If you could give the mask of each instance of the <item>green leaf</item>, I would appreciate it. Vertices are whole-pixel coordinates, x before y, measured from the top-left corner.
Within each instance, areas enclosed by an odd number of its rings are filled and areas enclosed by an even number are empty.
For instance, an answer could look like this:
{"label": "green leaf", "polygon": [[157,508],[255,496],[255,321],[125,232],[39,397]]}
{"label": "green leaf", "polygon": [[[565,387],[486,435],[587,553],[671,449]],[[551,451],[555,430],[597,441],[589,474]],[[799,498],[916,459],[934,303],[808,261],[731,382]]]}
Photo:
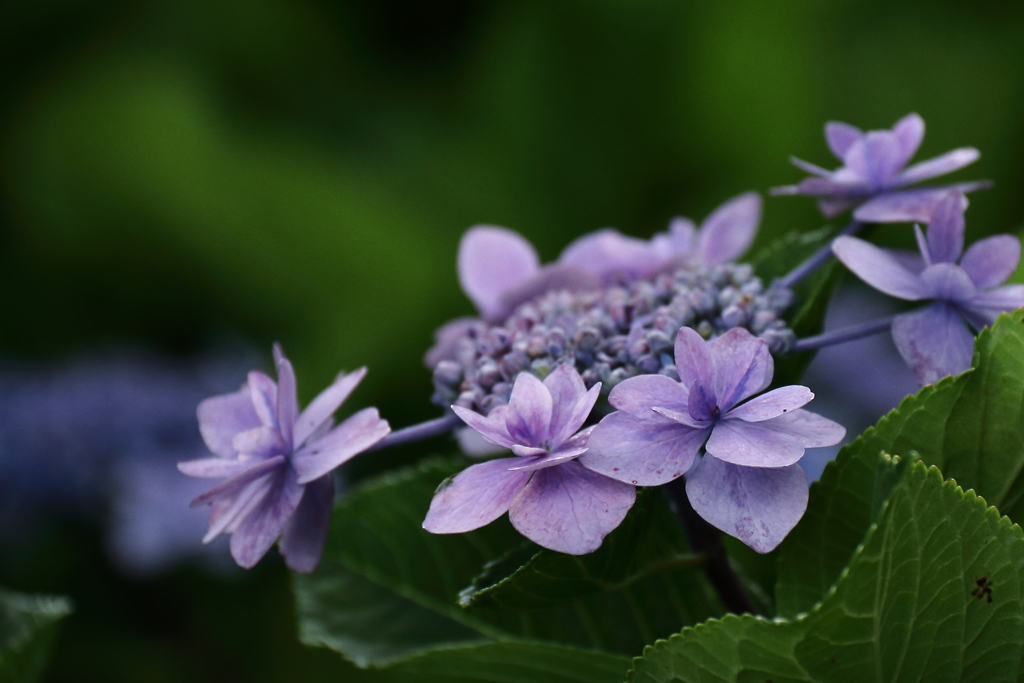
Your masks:
{"label": "green leaf", "polygon": [[629,680],[635,683],[677,682],[807,681],[863,683],[869,681],[1017,681],[1021,678],[1024,635],[1024,532],[971,491],[966,492],[953,481],[944,481],[938,469],[918,462],[909,466],[834,589],[809,613],[789,621],[733,615],[692,628],[646,649],[643,657],[635,660]]}
{"label": "green leaf", "polygon": [[827,466],[819,482],[812,484],[807,514],[780,548],[776,594],[779,615],[791,616],[811,609],[838,577],[872,521],[879,498],[871,493],[878,452],[917,454],[926,464],[935,465],[965,488],[972,488],[1013,519],[1024,514],[1024,479],[1020,476],[1024,463],[1024,316],[1018,312],[1000,317],[991,330],[983,330],[975,345],[974,369],[922,389],[841,450],[835,461]]}
{"label": "green leaf", "polygon": [[757,275],[767,284],[791,271],[829,242],[833,238],[837,231],[834,227],[826,226],[817,230],[806,232],[793,231],[767,245],[747,260],[754,268]]}
{"label": "green leaf", "polygon": [[[522,611],[524,593],[513,588],[494,591],[495,596],[463,608],[458,605],[460,593],[487,566],[494,585],[519,568],[516,560],[538,555],[538,548],[525,542],[504,518],[470,534],[432,535],[420,527],[437,484],[467,464],[464,460],[431,462],[377,479],[350,493],[336,505],[324,557],[316,573],[294,577],[300,637],[308,645],[329,647],[361,666],[384,667],[432,652],[505,641],[540,640],[629,655],[637,654],[647,642],[726,611],[665,516],[671,515],[658,492],[643,493],[636,523],[641,525],[644,514],[660,520],[653,532],[638,532],[642,564],[635,564],[610,552],[600,555],[584,577],[575,561],[549,553],[528,566],[567,571],[554,582],[575,593],[567,601],[557,598],[558,586],[544,588],[548,597]],[[661,567],[656,564],[654,552],[667,552]],[[540,577],[534,575],[524,585],[536,588]],[[620,548],[638,542],[622,537]],[[591,583],[594,579],[610,582],[596,587]]]}
{"label": "green leaf", "polygon": [[37,680],[45,667],[51,642],[56,632],[58,622],[72,612],[68,599],[56,597],[27,595],[0,589],[0,683],[26,683]]}

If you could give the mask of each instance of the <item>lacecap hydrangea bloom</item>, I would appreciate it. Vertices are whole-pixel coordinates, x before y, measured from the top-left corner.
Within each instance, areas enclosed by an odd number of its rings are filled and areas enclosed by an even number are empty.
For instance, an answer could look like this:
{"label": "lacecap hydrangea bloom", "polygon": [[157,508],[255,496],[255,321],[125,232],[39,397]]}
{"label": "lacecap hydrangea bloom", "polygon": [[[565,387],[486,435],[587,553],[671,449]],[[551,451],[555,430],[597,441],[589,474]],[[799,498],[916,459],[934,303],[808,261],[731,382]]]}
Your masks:
{"label": "lacecap hydrangea bloom", "polygon": [[580,431],[599,396],[600,384],[587,390],[578,372],[569,365],[560,365],[542,381],[526,371],[517,375],[509,403],[484,416],[460,406],[452,406],[457,415],[489,442],[511,451],[517,457],[501,458],[473,465],[442,485],[431,502],[423,527],[434,534],[461,533],[483,527],[508,512],[512,525],[525,536],[543,547],[577,556],[597,550],[608,533],[619,525],[635,501],[635,487],[588,470],[576,460],[587,451],[587,442],[593,427]]}
{"label": "lacecap hydrangea bloom", "polygon": [[365,376],[365,368],[340,376],[300,413],[297,398],[295,374],[292,365],[275,344],[274,351],[278,383],[260,371],[250,371],[246,384],[237,392],[210,398],[200,404],[197,411],[201,435],[215,457],[179,462],[178,470],[194,477],[228,478],[195,499],[191,505],[211,504],[210,526],[204,542],[209,542],[222,533],[231,534],[231,553],[238,565],[252,568],[276,541],[288,567],[299,572],[313,572],[321,558],[327,534],[334,496],[334,485],[331,470],[378,442],[391,431],[387,422],[380,418],[376,408],[364,408],[334,427],[332,416]]}
{"label": "lacecap hydrangea bloom", "polygon": [[835,445],[845,436],[845,429],[836,423],[801,408],[814,397],[810,390],[801,386],[786,386],[751,399],[770,385],[775,365],[765,342],[739,327],[707,342],[691,328],[680,328],[674,347],[679,382],[658,374],[627,379],[613,389],[608,399],[618,411],[607,416],[594,428],[580,463],[589,469],[630,484],[657,487],[685,474],[687,495],[695,511],[707,522],[763,554],[775,548],[802,517],[808,501],[807,480],[798,463],[807,448]]}
{"label": "lacecap hydrangea bloom", "polygon": [[897,348],[921,385],[934,383],[945,376],[962,372],[971,366],[975,336],[970,327],[978,330],[993,323],[1000,313],[1024,307],[1024,285],[1001,286],[1016,270],[1021,252],[1019,239],[1011,235],[997,235],[978,241],[964,252],[964,202],[960,191],[949,191],[937,207],[925,234],[915,225],[920,256],[881,249],[863,240],[847,236],[838,237],[832,248],[838,259],[867,284],[891,296],[910,301],[933,301],[928,306],[896,317],[892,324],[892,335]]}
{"label": "lacecap hydrangea bloom", "polygon": [[906,167],[923,140],[926,125],[919,115],[912,113],[899,120],[891,130],[862,131],[846,123],[830,122],[825,125],[825,136],[830,150],[844,164],[833,172],[797,158],[792,159],[793,164],[813,175],[794,186],[776,188],[772,194],[799,194],[819,197],[819,208],[826,217],[832,217],[854,207],[853,218],[864,223],[884,223],[910,221],[927,222],[938,204],[952,187],[966,192],[987,187],[985,182],[956,184],[952,186],[908,189],[908,186],[952,172],[972,163],[981,156],[977,149],[971,147],[959,148],[934,158]]}

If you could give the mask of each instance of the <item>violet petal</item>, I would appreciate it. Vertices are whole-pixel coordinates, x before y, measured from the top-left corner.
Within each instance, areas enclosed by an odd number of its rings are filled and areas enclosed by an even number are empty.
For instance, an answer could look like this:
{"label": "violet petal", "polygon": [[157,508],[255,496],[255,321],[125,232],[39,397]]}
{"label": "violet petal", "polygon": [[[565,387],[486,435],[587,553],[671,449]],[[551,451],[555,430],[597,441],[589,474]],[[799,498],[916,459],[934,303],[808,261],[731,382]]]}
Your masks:
{"label": "violet petal", "polygon": [[[695,384],[699,383],[709,387],[714,387],[715,371],[715,365],[710,351],[705,340],[692,328],[683,326],[678,331],[674,347],[674,358],[682,387],[687,390]],[[676,405],[687,405],[688,396],[679,401]],[[655,404],[672,408],[672,404],[659,402]]]}
{"label": "violet petal", "polygon": [[928,227],[927,237],[932,263],[956,263],[963,251],[965,227],[964,214],[964,198],[962,193],[952,189],[947,196],[937,204]]}
{"label": "violet petal", "polygon": [[263,458],[283,454],[287,451],[286,446],[277,430],[266,426],[262,426],[236,435],[232,442],[232,446],[239,454],[259,458]]}
{"label": "violet petal", "polygon": [[977,149],[968,147],[956,149],[931,159],[916,164],[905,169],[899,174],[898,181],[901,185],[908,185],[939,176],[952,172],[968,165],[980,158],[980,153]]}
{"label": "violet petal", "polygon": [[244,519],[247,514],[258,505],[269,494],[272,484],[272,475],[268,473],[251,482],[234,498],[227,497],[213,500],[208,531],[202,540],[204,544],[209,543],[221,533],[232,533]]}
{"label": "violet petal", "polygon": [[532,277],[539,270],[539,260],[535,251],[528,241],[516,232],[501,227],[480,225],[472,227],[463,236],[458,249],[457,264],[459,280],[463,290],[485,318],[492,319],[499,317],[505,312],[501,298],[506,291]]}
{"label": "violet petal", "polygon": [[545,379],[543,383],[550,393],[552,401],[552,415],[549,428],[550,447],[555,448],[582,426],[597,400],[600,390],[599,385],[589,396],[582,378],[571,364],[563,364],[555,368]]}
{"label": "violet petal", "polygon": [[292,456],[292,467],[296,470],[298,483],[306,484],[328,473],[340,465],[378,442],[391,431],[387,421],[381,419],[376,408],[371,407],[362,410],[349,417],[322,437],[306,445]]}
{"label": "violet petal", "polygon": [[[900,142],[892,131],[870,131],[864,136],[863,146],[868,173],[873,185],[878,188],[885,188],[891,186],[904,163]],[[852,152],[858,148],[857,142],[851,148],[846,158],[850,158]]]}
{"label": "violet petal", "polygon": [[486,417],[467,408],[453,405],[452,409],[460,419],[477,432],[487,441],[503,448],[510,449],[515,442],[510,435],[507,428],[506,416],[508,412],[507,406],[502,406],[493,410]]}
{"label": "violet petal", "polygon": [[307,484],[301,500],[283,530],[279,544],[280,551],[290,569],[302,573],[310,573],[315,570],[321,559],[326,541],[333,506],[334,492],[334,483],[331,475],[325,475]]}
{"label": "violet petal", "polygon": [[892,335],[898,351],[910,367],[920,385],[932,384],[946,376],[960,373],[968,369],[972,362],[974,336],[960,316],[947,304],[939,302],[922,309],[898,316],[892,324]]}
{"label": "violet petal", "polygon": [[509,468],[510,471],[534,471],[559,465],[576,458],[587,451],[588,447],[576,447],[578,448],[565,449],[559,450],[549,454],[535,458],[527,462],[518,464]]}
{"label": "violet petal", "polygon": [[899,161],[898,168],[905,166],[918,150],[925,134],[925,124],[922,118],[916,113],[911,113],[899,120],[892,129],[899,146]]}
{"label": "violet petal", "polygon": [[701,227],[698,250],[703,262],[708,265],[716,265],[732,261],[746,252],[755,235],[761,219],[762,203],[760,195],[754,192],[748,192],[730,200],[718,207],[704,222]]}
{"label": "violet petal", "polygon": [[774,370],[774,363],[765,341],[755,337],[744,328],[733,328],[723,335],[708,342],[707,347],[713,359],[715,370],[715,392],[717,396],[717,403],[722,413],[728,412],[737,403],[764,390],[771,382]]}
{"label": "violet petal", "polygon": [[1011,235],[996,235],[975,242],[966,250],[959,264],[979,289],[985,289],[1002,284],[1014,273],[1019,263],[1021,254],[1020,239]]}
{"label": "violet petal", "polygon": [[504,291],[500,298],[502,314],[510,313],[521,304],[536,298],[547,292],[555,290],[565,290],[573,292],[582,292],[600,289],[602,282],[600,277],[576,266],[556,263],[544,266],[534,275]]}
{"label": "violet petal", "polygon": [[332,384],[320,393],[299,415],[295,427],[293,440],[296,447],[300,446],[325,422],[330,419],[333,414],[342,404],[360,383],[368,370],[364,367],[347,374],[340,373]]}
{"label": "violet petal", "polygon": [[716,423],[705,446],[706,452],[724,461],[747,467],[782,467],[794,464],[803,456],[805,449],[798,439],[794,436],[770,429],[767,423],[756,422],[752,423],[728,418]]}
{"label": "violet petal", "polygon": [[798,464],[780,468],[755,468],[738,466],[723,462],[712,456],[705,456],[687,477],[686,489],[689,500],[695,511],[713,526],[738,539],[759,553],[767,553],[777,547],[802,517],[806,509],[808,497],[807,479]]}
{"label": "violet petal", "polygon": [[929,298],[960,302],[968,300],[977,294],[977,290],[967,273],[959,266],[952,263],[944,262],[928,266],[919,276],[922,284],[927,290]]}
{"label": "violet petal", "polygon": [[918,276],[906,269],[901,262],[886,251],[858,238],[847,236],[840,236],[832,243],[832,251],[843,264],[861,279],[871,286],[891,296],[912,301],[927,298],[930,293],[921,282]]}
{"label": "violet petal", "polygon": [[695,429],[669,421],[657,422],[641,419],[627,413],[617,412],[604,418],[593,431],[587,444],[588,450],[577,460],[585,467],[599,473],[630,484],[646,486],[662,485],[684,474],[691,466],[701,446],[710,433],[708,429]]}
{"label": "violet petal", "polygon": [[211,452],[224,457],[234,457],[237,453],[230,443],[237,434],[260,426],[261,422],[253,406],[252,393],[248,385],[244,385],[238,392],[212,397],[201,402],[197,409],[197,414],[200,432],[205,443]]}
{"label": "violet petal", "polygon": [[972,314],[971,318],[984,323],[978,327],[991,325],[1001,313],[1008,312],[1024,307],[1024,285],[1008,285],[979,294],[960,306],[964,313]]}
{"label": "violet petal", "polygon": [[252,466],[252,461],[240,461],[235,459],[217,457],[197,459],[177,463],[178,470],[184,474],[194,477],[207,478],[220,478],[231,477]]}
{"label": "violet petal", "polygon": [[851,145],[863,137],[863,132],[859,129],[849,124],[841,122],[828,122],[825,126],[825,135],[828,146],[834,155],[842,162]]}
{"label": "violet petal", "polygon": [[276,412],[277,406],[277,387],[273,380],[264,373],[257,371],[251,371],[248,375],[248,384],[251,390],[251,395],[254,408],[262,424],[278,430],[278,421]]}
{"label": "violet petal", "polygon": [[549,451],[544,448],[539,447],[523,446],[518,444],[514,444],[511,448],[512,452],[517,456],[531,458],[547,455]]}
{"label": "violet petal", "polygon": [[663,375],[639,375],[623,381],[614,387],[609,395],[609,403],[619,410],[642,418],[658,419],[650,412],[655,405],[686,411],[688,392],[680,383]]}
{"label": "violet petal", "polygon": [[613,229],[604,229],[580,237],[568,245],[558,258],[558,263],[577,267],[598,276],[607,282],[624,275],[632,279],[640,277],[658,267],[659,260],[655,251],[647,241],[625,236]]}
{"label": "violet petal", "polygon": [[510,510],[510,520],[518,531],[543,547],[559,552],[575,555],[590,553],[600,547],[604,537],[619,525],[635,501],[635,487],[597,474],[572,461],[559,466],[538,471],[512,503]]}
{"label": "violet petal", "polygon": [[276,361],[278,380],[278,396],[276,412],[278,417],[279,431],[284,442],[290,450],[295,448],[299,443],[293,441],[294,426],[299,414],[298,405],[296,379],[294,369],[290,361],[284,356],[280,346],[275,343],[274,348],[274,354]]}
{"label": "violet petal", "polygon": [[772,419],[800,408],[808,403],[814,398],[814,394],[806,387],[795,385],[791,385],[776,389],[752,399],[741,405],[735,407],[727,414],[731,418],[735,418],[749,422],[760,422]]}
{"label": "violet petal", "polygon": [[853,217],[862,223],[930,222],[935,208],[948,192],[949,188],[934,188],[932,189],[904,190],[879,195],[868,200],[854,211]]}
{"label": "violet petal", "polygon": [[235,497],[252,482],[283,466],[286,461],[284,456],[279,455],[250,465],[248,468],[199,495],[191,501],[190,507],[195,507],[213,502],[215,500]]}
{"label": "violet petal", "polygon": [[518,458],[503,458],[474,465],[464,470],[435,494],[422,527],[432,533],[442,534],[467,532],[485,526],[507,512],[512,501],[522,490],[533,473],[509,471],[509,467],[520,463]]}
{"label": "violet petal", "polygon": [[230,545],[232,555],[240,567],[249,568],[255,566],[279,537],[285,525],[294,513],[303,496],[304,487],[295,481],[295,473],[289,468],[284,468],[273,475],[271,487],[266,496],[244,518],[232,534]]}
{"label": "violet petal", "polygon": [[553,410],[553,400],[550,392],[538,378],[528,372],[521,372],[516,378],[509,401],[506,416],[506,423],[509,434],[516,444],[531,446],[539,446],[548,439]]}

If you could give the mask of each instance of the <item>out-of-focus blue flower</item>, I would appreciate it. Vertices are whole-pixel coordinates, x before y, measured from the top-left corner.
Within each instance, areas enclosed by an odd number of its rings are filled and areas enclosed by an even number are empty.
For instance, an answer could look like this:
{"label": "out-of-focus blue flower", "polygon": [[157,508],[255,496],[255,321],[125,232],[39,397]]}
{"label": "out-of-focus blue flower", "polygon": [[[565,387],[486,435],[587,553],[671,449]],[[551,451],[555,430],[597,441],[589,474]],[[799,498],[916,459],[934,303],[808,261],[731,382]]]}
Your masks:
{"label": "out-of-focus blue flower", "polygon": [[818,197],[820,210],[828,218],[857,206],[852,217],[861,222],[883,223],[911,221],[929,222],[938,204],[952,187],[966,192],[987,187],[987,182],[965,183],[946,187],[906,189],[910,185],[955,171],[977,160],[980,156],[978,150],[970,147],[960,148],[926,161],[904,168],[919,147],[924,136],[925,124],[919,115],[912,113],[898,121],[891,130],[862,131],[846,123],[830,122],[825,125],[825,134],[830,150],[844,164],[833,172],[797,158],[791,159],[795,166],[814,175],[793,186],[774,188],[773,194],[800,194]]}
{"label": "out-of-focus blue flower", "polygon": [[[620,411],[607,416],[595,427],[580,463],[589,469],[628,483],[647,486],[662,485],[686,473],[686,492],[695,511],[709,523],[764,554],[775,548],[800,519],[807,505],[807,481],[797,462],[808,448],[833,445],[843,438],[846,429],[830,420],[802,409],[814,396],[803,386],[786,386],[740,404],[769,386],[773,375],[773,361],[765,342],[738,328],[707,342],[691,328],[680,328],[674,349],[680,381],[657,375],[638,376],[620,383],[608,399]],[[706,453],[698,462],[698,453],[703,445]]]}
{"label": "out-of-focus blue flower", "polygon": [[208,542],[222,533],[232,534],[231,553],[241,567],[252,568],[278,539],[287,565],[298,572],[312,572],[320,561],[327,533],[335,488],[329,472],[374,444],[390,432],[389,424],[380,418],[376,408],[364,408],[334,428],[332,416],[365,375],[365,368],[340,376],[300,414],[298,405],[294,369],[278,346],[274,347],[278,383],[259,371],[250,372],[247,383],[237,392],[210,398],[200,404],[197,412],[201,434],[209,449],[218,457],[179,462],[178,469],[190,476],[228,479],[194,499],[193,505],[211,504],[210,528],[203,542]]}
{"label": "out-of-focus blue flower", "polygon": [[897,348],[921,385],[931,384],[946,376],[969,369],[972,360],[974,335],[969,326],[978,329],[992,324],[999,313],[1024,307],[1024,285],[999,286],[1011,276],[1020,260],[1020,241],[1012,235],[996,235],[977,242],[964,252],[964,202],[960,191],[950,191],[936,208],[926,235],[915,225],[920,257],[884,250],[858,238],[842,236],[833,243],[833,252],[848,268],[869,285],[891,296],[910,301],[933,300],[931,305],[899,316],[893,321],[892,332]]}
{"label": "out-of-focus blue flower", "polygon": [[485,526],[507,512],[514,527],[526,537],[547,548],[576,556],[597,550],[606,535],[620,524],[635,500],[635,487],[587,470],[574,460],[586,451],[591,428],[579,432],[600,394],[600,384],[587,390],[579,374],[570,365],[560,365],[543,382],[526,371],[517,376],[508,405],[493,409],[487,417],[456,405],[451,408],[488,442],[511,450],[517,457],[496,459],[467,468],[436,493],[422,527],[433,533],[462,533]]}

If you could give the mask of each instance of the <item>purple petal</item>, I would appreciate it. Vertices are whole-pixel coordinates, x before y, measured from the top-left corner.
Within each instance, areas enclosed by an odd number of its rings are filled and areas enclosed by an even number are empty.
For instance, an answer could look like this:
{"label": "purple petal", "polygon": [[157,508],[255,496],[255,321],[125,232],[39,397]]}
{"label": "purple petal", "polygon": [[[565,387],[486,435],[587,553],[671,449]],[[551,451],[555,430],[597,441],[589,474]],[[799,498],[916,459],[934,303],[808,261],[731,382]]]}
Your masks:
{"label": "purple petal", "polygon": [[510,313],[521,304],[536,298],[549,291],[564,290],[575,292],[593,291],[601,288],[602,282],[599,276],[575,266],[562,264],[551,264],[541,268],[537,274],[506,290],[500,297],[502,313]]}
{"label": "purple petal", "polygon": [[[906,161],[903,157],[900,142],[892,131],[871,131],[866,134],[862,143],[869,177],[877,188],[884,188],[892,186],[898,173]],[[860,145],[856,143],[851,146],[849,157]]]}
{"label": "purple petal", "polygon": [[926,289],[929,298],[960,302],[965,301],[975,296],[977,290],[967,273],[960,267],[951,263],[937,263],[926,268],[919,277],[922,284]]}
{"label": "purple petal", "polygon": [[899,148],[899,168],[903,167],[914,155],[920,146],[925,132],[925,124],[922,118],[916,113],[911,113],[904,117],[896,123],[892,130],[895,135]]}
{"label": "purple petal", "polygon": [[272,477],[270,473],[250,482],[234,499],[226,497],[212,501],[212,506],[209,523],[209,529],[202,541],[205,545],[222,533],[232,533],[250,512],[268,495],[272,485]]}
{"label": "purple petal", "polygon": [[[790,157],[790,160],[793,165],[806,172],[819,177],[827,179],[832,175],[832,172],[826,169],[796,157]],[[776,188],[781,189],[785,188]]]}
{"label": "purple petal", "polygon": [[680,383],[662,375],[639,375],[623,381],[614,387],[609,395],[609,403],[619,410],[646,419],[657,419],[651,412],[653,407],[663,407],[674,408],[685,411],[688,399],[688,392]]}
{"label": "purple petal", "polygon": [[806,387],[795,385],[779,388],[754,398],[747,402],[732,409],[727,415],[731,418],[735,418],[749,422],[760,422],[771,419],[800,408],[812,400],[815,395]]}
{"label": "purple petal", "polygon": [[508,432],[514,442],[521,445],[538,446],[548,440],[553,410],[553,400],[550,392],[538,378],[528,372],[521,372],[516,378],[509,401],[506,422]]}
{"label": "purple petal", "polygon": [[588,450],[577,460],[585,467],[599,473],[630,484],[646,486],[662,485],[684,474],[690,467],[709,433],[709,429],[695,429],[672,422],[657,422],[640,419],[627,413],[617,412],[606,417],[596,426],[587,443]]}
{"label": "purple petal", "polygon": [[325,422],[330,419],[332,415],[342,404],[363,379],[367,371],[365,367],[348,374],[340,373],[332,384],[319,394],[298,417],[295,427],[293,440],[296,447],[300,446]]}
{"label": "purple petal", "polygon": [[1024,307],[1024,285],[1007,285],[978,295],[961,305],[963,311],[979,329],[984,326],[990,325],[994,323],[999,314],[1015,310]]}
{"label": "purple petal", "polygon": [[278,425],[277,414],[277,387],[273,380],[264,373],[257,371],[251,371],[248,376],[248,384],[251,390],[251,398],[255,411],[263,425],[277,429]]}
{"label": "purple petal", "polygon": [[718,406],[723,413],[728,411],[739,402],[764,390],[771,382],[774,370],[774,364],[765,341],[755,337],[744,328],[733,328],[723,335],[708,342],[707,346],[713,360],[715,369],[715,392],[718,398]]}
{"label": "purple petal", "polygon": [[287,461],[283,456],[278,456],[250,465],[247,469],[201,494],[191,501],[190,508],[210,503],[216,500],[227,499],[235,497],[252,482],[281,467]]}
{"label": "purple petal", "polygon": [[261,422],[253,407],[252,394],[247,384],[237,392],[212,397],[201,402],[197,409],[197,417],[202,438],[211,452],[224,457],[234,457],[237,453],[231,445],[233,439],[237,434],[260,426]]}
{"label": "purple petal", "polygon": [[[919,250],[919,254],[918,258],[922,260],[925,267],[932,265],[934,261],[932,255],[931,250],[927,238],[918,224],[914,224],[914,234]],[[924,269],[908,269],[919,274]],[[894,250],[890,250],[889,253],[895,256]],[[906,265],[906,261],[900,260],[901,264]]]}
{"label": "purple petal", "polygon": [[304,487],[296,482],[294,472],[287,467],[272,477],[272,487],[255,508],[247,514],[232,534],[230,545],[232,555],[239,566],[249,568],[258,563],[278,538],[286,524],[292,516],[303,497]]}
{"label": "purple petal", "polygon": [[899,191],[879,195],[869,200],[855,210],[853,216],[857,220],[865,223],[930,222],[936,206],[949,192],[948,188],[924,189]]}
{"label": "purple petal", "polygon": [[807,479],[799,465],[779,468],[755,468],[738,466],[723,462],[712,456],[705,456],[687,477],[686,489],[691,505],[701,517],[720,530],[740,540],[759,553],[766,553],[776,548],[802,517],[806,509],[808,497]]}
{"label": "purple petal", "polygon": [[[708,416],[698,420],[694,418],[690,412],[691,408],[688,406],[682,411],[661,407],[654,406],[653,412],[674,422],[697,429],[703,429],[712,426]],[[647,418],[655,422],[660,422],[655,418]]]}
{"label": "purple petal", "polygon": [[370,407],[355,413],[322,437],[313,441],[294,454],[292,458],[292,465],[297,474],[298,484],[306,484],[325,475],[346,461],[375,444],[391,431],[387,421],[380,419],[377,409]]}
{"label": "purple petal", "polygon": [[[690,389],[686,411],[691,420],[702,426],[714,418],[714,410],[718,407],[714,390],[709,386],[697,381]],[[670,412],[664,409],[655,408],[655,412],[664,415],[684,424],[686,424],[685,416],[674,411]]]}
{"label": "purple petal", "polygon": [[715,210],[702,224],[698,252],[706,265],[716,265],[734,260],[746,252],[755,235],[761,219],[762,207],[761,197],[756,192],[748,192],[728,201]]}
{"label": "purple petal", "polygon": [[252,466],[252,461],[242,461],[222,457],[197,459],[177,463],[178,470],[184,474],[194,477],[207,478],[220,478],[231,477]]}
{"label": "purple petal", "polygon": [[287,449],[280,435],[277,430],[266,426],[262,426],[236,435],[232,442],[233,448],[240,454],[260,458],[264,458],[286,453]]}
{"label": "purple petal", "polygon": [[[678,330],[674,348],[674,355],[682,389],[687,390],[696,384],[702,384],[708,386],[714,386],[715,370],[714,361],[706,341],[692,328],[684,326]],[[677,402],[677,405],[686,405],[689,399],[687,395]],[[672,407],[672,403],[657,403],[664,407]]]}
{"label": "purple petal", "polygon": [[962,193],[952,189],[945,198],[936,206],[929,224],[927,236],[932,263],[956,263],[963,251],[965,224],[964,218],[965,200]]}
{"label": "purple petal", "polygon": [[559,257],[558,263],[566,265],[574,266],[598,276],[607,283],[623,276],[632,279],[638,278],[655,269],[659,264],[657,253],[647,241],[625,236],[613,229],[605,229],[582,236],[568,245]]}
{"label": "purple petal", "polygon": [[848,198],[854,201],[861,201],[866,195],[871,193],[871,188],[860,180],[840,181],[833,177],[827,179],[813,177],[802,180],[797,186],[798,192],[804,195],[826,197],[830,199],[843,198]]}
{"label": "purple petal", "polygon": [[508,468],[511,471],[534,471],[548,468],[565,463],[576,458],[587,451],[587,447],[576,447],[578,448],[564,449],[533,459],[528,462],[514,466]]}
{"label": "purple petal", "polygon": [[274,350],[278,379],[278,392],[277,413],[280,432],[283,440],[290,450],[295,448],[300,442],[293,442],[294,426],[299,414],[295,373],[292,364],[284,355],[280,345],[274,344]]}
{"label": "purple petal", "polygon": [[326,475],[307,484],[300,503],[282,532],[279,547],[287,566],[294,571],[302,573],[309,573],[315,570],[322,556],[327,536],[333,506],[334,492],[334,483],[331,476]]}
{"label": "purple petal", "polygon": [[846,429],[840,424],[804,409],[797,409],[786,414],[758,424],[766,428],[795,437],[805,448],[816,448],[830,446],[837,444],[846,436]]}
{"label": "purple petal", "polygon": [[860,198],[841,198],[823,198],[818,201],[818,205],[819,209],[826,218],[832,218],[856,206],[861,202]]}
{"label": "purple petal", "polygon": [[931,384],[946,376],[960,373],[970,368],[972,359],[974,337],[961,317],[949,306],[943,303],[937,303],[919,310],[898,316],[892,324],[893,339],[900,354],[911,369],[920,385]]}
{"label": "purple petal", "polygon": [[927,298],[930,294],[917,275],[907,270],[899,260],[886,251],[858,238],[840,235],[832,244],[832,251],[843,264],[861,279],[876,289],[891,296],[912,301]]}
{"label": "purple petal", "polygon": [[489,442],[501,447],[509,449],[515,444],[507,429],[506,418],[508,410],[507,406],[502,406],[493,410],[487,417],[463,407],[453,405],[452,409],[460,419],[482,436]]}
{"label": "purple petal", "polygon": [[983,289],[997,286],[1003,283],[1015,272],[1020,260],[1021,248],[1019,239],[1011,235],[996,235],[978,241],[968,248],[960,262],[960,266],[968,275],[976,287]]}
{"label": "purple petal", "polygon": [[538,471],[512,503],[510,510],[510,520],[518,531],[543,547],[559,552],[575,555],[590,553],[600,547],[604,537],[619,525],[635,501],[635,487],[594,473],[574,462],[569,462],[559,466]]}
{"label": "purple petal", "polygon": [[706,452],[724,461],[739,465],[751,467],[782,467],[794,464],[803,456],[805,450],[802,444],[796,437],[771,429],[766,423],[727,419],[717,423],[714,427],[705,447]]}
{"label": "purple petal", "polygon": [[432,533],[442,534],[467,532],[488,524],[507,512],[512,501],[522,490],[533,473],[509,471],[509,467],[519,464],[518,458],[503,458],[474,465],[463,471],[435,494],[422,527]]}
{"label": "purple petal", "polygon": [[915,183],[952,172],[968,165],[980,158],[980,152],[974,148],[959,148],[929,160],[921,162],[907,168],[899,174],[898,181],[901,186]]}
{"label": "purple petal", "polygon": [[544,448],[539,447],[523,446],[518,444],[514,444],[511,449],[516,456],[521,457],[529,458],[548,455],[548,450]]}
{"label": "purple petal", "polygon": [[543,382],[552,399],[552,415],[549,430],[549,443],[552,448],[556,448],[570,436],[579,430],[589,415],[599,395],[600,386],[596,384],[589,394],[583,381],[576,369],[571,364],[563,364],[555,368]]}
{"label": "purple petal", "polygon": [[841,122],[828,122],[825,126],[825,134],[826,140],[831,151],[839,160],[843,160],[851,145],[861,139],[864,136],[861,130],[851,125]]}
{"label": "purple petal", "polygon": [[514,231],[494,226],[474,226],[464,234],[460,243],[457,260],[458,277],[463,290],[485,318],[492,319],[502,317],[506,312],[501,299],[504,293],[535,275],[539,268],[539,261],[535,251],[528,241]]}

